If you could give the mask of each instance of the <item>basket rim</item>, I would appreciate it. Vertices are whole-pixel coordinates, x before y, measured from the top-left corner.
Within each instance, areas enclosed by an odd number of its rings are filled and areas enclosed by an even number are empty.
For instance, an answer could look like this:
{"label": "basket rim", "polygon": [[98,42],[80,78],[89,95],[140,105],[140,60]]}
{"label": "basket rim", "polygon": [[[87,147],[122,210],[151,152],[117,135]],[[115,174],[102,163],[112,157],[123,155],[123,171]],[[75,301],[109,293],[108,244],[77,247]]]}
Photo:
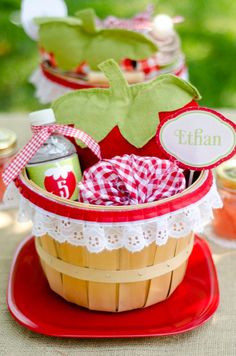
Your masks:
{"label": "basket rim", "polygon": [[39,194],[51,200],[56,202],[61,203],[67,206],[71,206],[79,208],[83,208],[96,210],[109,211],[115,211],[126,210],[124,211],[143,209],[156,206],[162,205],[162,203],[168,202],[176,199],[180,197],[184,197],[190,193],[194,190],[194,191],[204,184],[205,180],[209,178],[202,174],[207,171],[202,171],[199,175],[195,182],[190,186],[186,188],[182,191],[170,197],[161,199],[160,200],[146,203],[120,206],[116,205],[109,206],[103,205],[86,203],[75,201],[60,197],[49,192],[38,186],[38,185],[28,178],[25,168],[20,176],[20,177],[25,184],[32,189],[36,190]]}
{"label": "basket rim", "polygon": [[98,88],[96,87],[103,88],[108,88],[108,85],[94,84],[90,83],[84,79],[77,79],[71,78],[59,73],[56,73],[51,70],[45,66],[44,62],[43,61],[40,65],[41,70],[44,76],[49,80],[55,83],[74,90],[79,89],[83,89]]}
{"label": "basket rim", "polygon": [[[77,78],[73,78],[65,75],[61,73],[58,73],[54,71],[49,67],[46,66],[44,61],[42,61],[39,66],[42,72],[42,73],[48,80],[53,82],[53,83],[61,85],[67,88],[76,90],[77,89],[83,89],[98,88],[96,87],[103,88],[107,88],[110,86],[109,85],[98,83],[91,83],[86,80],[87,79]],[[183,57],[182,60],[177,63],[176,65],[171,67],[168,72],[171,71],[175,75],[179,76],[187,68]],[[165,69],[161,69],[159,75],[164,74],[166,74]]]}
{"label": "basket rim", "polygon": [[179,193],[171,197],[154,202],[136,205],[124,206],[107,206],[87,204],[64,199],[47,192],[37,186],[27,178],[25,172],[22,172],[15,181],[15,184],[22,196],[33,204],[47,211],[64,217],[95,222],[119,222],[149,219],[182,209],[201,200],[210,190],[213,184],[213,175],[211,171],[206,170],[201,172],[198,178],[190,187]]}

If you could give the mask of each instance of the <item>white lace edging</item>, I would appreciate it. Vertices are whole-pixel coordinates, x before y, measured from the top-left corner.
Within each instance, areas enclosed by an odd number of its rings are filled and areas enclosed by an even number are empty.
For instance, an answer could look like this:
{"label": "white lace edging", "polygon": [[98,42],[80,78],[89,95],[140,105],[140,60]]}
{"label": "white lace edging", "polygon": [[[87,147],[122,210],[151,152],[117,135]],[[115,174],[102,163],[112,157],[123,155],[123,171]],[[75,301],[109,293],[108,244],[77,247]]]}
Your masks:
{"label": "white lace edging", "polygon": [[[105,250],[112,250],[121,248],[125,248],[131,252],[139,251],[154,242],[160,246],[166,244],[168,237],[179,238],[188,234],[192,231],[200,231],[203,226],[210,221],[213,216],[212,209],[221,207],[222,203],[214,184],[208,193],[196,203],[192,204],[185,208],[155,218],[132,222],[120,222],[106,223],[82,221],[64,217],[50,213],[34,205],[20,195],[19,201],[19,221],[24,222],[31,219],[33,223],[33,235],[39,237],[47,233],[57,241],[62,243],[67,242],[75,246],[85,246],[89,252],[93,252],[97,253]],[[18,190],[12,185],[13,189],[8,189],[5,199],[7,202],[9,196],[12,203],[13,196],[19,197]]]}
{"label": "white lace edging", "polygon": [[3,196],[3,200],[1,204],[0,205],[0,210],[4,210],[16,208],[19,206],[20,196],[20,195],[17,188],[16,188],[14,183],[10,183],[7,187],[5,191]]}
{"label": "white lace edging", "polygon": [[40,102],[40,103],[45,104],[51,103],[51,102],[73,90],[57,83],[55,83],[46,78],[41,69],[42,68],[37,68],[33,73],[29,79],[29,82],[35,86],[36,90],[35,95]]}

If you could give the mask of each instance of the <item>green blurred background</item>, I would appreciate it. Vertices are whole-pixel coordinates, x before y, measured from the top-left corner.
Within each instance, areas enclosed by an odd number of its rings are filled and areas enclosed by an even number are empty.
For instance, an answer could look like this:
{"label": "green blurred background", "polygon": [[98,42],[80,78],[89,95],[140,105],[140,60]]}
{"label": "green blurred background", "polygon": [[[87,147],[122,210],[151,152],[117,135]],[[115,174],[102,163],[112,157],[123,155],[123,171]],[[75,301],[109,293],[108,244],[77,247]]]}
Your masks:
{"label": "green blurred background", "polygon": [[[150,2],[154,4],[156,13],[166,13],[172,16],[181,15],[185,17],[185,22],[176,26],[182,40],[182,46],[186,56],[189,69],[191,82],[199,89],[203,97],[201,104],[210,107],[227,107],[232,108],[236,106],[236,1],[228,0],[183,0],[179,1],[173,0],[96,0],[66,0],[70,15],[77,10],[88,7],[93,7],[101,18],[111,14],[118,16],[127,17],[131,16],[138,12],[143,11]],[[38,57],[36,43],[29,39],[21,27],[13,24],[17,18],[17,12],[20,8],[21,0],[0,0],[0,111],[27,111],[41,108],[34,96],[34,88],[27,82],[28,78],[37,65]]]}

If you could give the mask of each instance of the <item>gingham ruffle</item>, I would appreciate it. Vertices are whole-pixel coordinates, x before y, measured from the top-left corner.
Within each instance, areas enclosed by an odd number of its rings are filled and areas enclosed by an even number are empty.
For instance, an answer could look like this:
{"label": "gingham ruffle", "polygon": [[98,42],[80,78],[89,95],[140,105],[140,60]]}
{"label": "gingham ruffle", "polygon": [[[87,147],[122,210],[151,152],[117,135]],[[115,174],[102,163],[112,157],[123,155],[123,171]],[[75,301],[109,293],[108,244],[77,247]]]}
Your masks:
{"label": "gingham ruffle", "polygon": [[160,159],[156,157],[141,157],[134,155],[126,155],[122,156],[117,156],[111,159],[106,159],[99,162],[85,171],[82,180],[79,184],[79,201],[85,203],[100,205],[133,205],[156,201],[169,197],[181,192],[185,189],[185,178],[180,168],[174,163],[168,160]]}

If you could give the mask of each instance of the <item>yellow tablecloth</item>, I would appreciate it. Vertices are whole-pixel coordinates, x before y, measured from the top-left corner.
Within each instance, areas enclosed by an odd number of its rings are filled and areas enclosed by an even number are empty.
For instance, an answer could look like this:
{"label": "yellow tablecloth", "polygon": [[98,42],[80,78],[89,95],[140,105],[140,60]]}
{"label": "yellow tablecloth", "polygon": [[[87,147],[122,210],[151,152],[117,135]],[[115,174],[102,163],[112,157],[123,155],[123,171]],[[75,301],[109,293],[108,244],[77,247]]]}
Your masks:
{"label": "yellow tablecloth", "polygon": [[[17,223],[16,211],[0,211],[0,356],[35,355],[75,356],[100,355],[123,356],[127,355],[138,356],[174,355],[193,356],[236,356],[236,350],[236,250],[227,250],[211,244],[218,273],[221,297],[219,308],[211,320],[199,328],[187,333],[169,337],[157,337],[134,339],[73,339],[53,338],[36,334],[22,327],[13,320],[7,309],[6,300],[6,291],[10,266],[15,249],[21,240],[29,234],[31,227],[29,223],[21,224]],[[30,131],[26,115],[22,114],[14,115],[0,114],[0,126],[14,129],[19,138],[19,146],[23,145],[30,136]],[[226,113],[229,118],[236,119],[236,112]]]}

